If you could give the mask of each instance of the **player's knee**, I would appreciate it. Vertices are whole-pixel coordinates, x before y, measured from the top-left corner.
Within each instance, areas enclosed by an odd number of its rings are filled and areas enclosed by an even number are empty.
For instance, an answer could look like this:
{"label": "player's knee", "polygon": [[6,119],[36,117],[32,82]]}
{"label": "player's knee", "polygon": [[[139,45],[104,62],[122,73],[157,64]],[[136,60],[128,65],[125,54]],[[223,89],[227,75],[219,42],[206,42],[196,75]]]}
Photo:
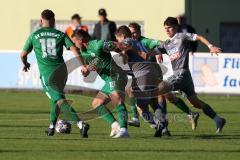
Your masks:
{"label": "player's knee", "polygon": [[61,99],[57,100],[56,105],[57,103],[57,107],[60,107],[65,101],[65,99]]}

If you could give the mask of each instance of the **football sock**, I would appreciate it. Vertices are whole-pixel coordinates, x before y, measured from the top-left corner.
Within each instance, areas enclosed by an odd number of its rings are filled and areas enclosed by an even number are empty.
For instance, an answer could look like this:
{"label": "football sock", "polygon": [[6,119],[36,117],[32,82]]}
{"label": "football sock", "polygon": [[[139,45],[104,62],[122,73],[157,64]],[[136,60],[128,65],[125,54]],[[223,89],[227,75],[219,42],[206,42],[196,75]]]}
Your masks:
{"label": "football sock", "polygon": [[167,108],[166,99],[164,98],[163,97],[160,103],[159,101],[159,104],[162,108],[163,113],[166,114],[167,114]]}
{"label": "football sock", "polygon": [[80,119],[77,114],[76,112],[71,105],[70,106],[67,102],[63,102],[60,107],[61,110],[65,119],[69,121],[71,121],[75,123],[78,123],[76,122],[80,121]]}
{"label": "football sock", "polygon": [[120,103],[122,104],[118,104],[116,107],[116,109],[118,120],[120,127],[121,128],[127,128],[128,116],[128,114],[124,103]]}
{"label": "football sock", "polygon": [[57,110],[57,106],[55,102],[51,101],[51,105],[50,108],[51,106],[50,111],[50,125],[51,123],[54,127],[57,121],[58,115]]}
{"label": "football sock", "polygon": [[116,120],[113,115],[109,110],[108,108],[103,105],[99,106],[96,108],[96,110],[97,114],[105,121],[111,124],[116,121]]}
{"label": "football sock", "polygon": [[176,97],[177,101],[176,99],[176,102],[173,103],[175,106],[184,112],[188,114],[190,114],[190,109],[189,108],[182,99]]}
{"label": "football sock", "polygon": [[217,123],[216,124],[220,122],[222,122],[222,118],[216,114],[213,119],[215,119],[213,120]]}
{"label": "football sock", "polygon": [[155,124],[154,120],[153,115],[151,112],[147,111],[143,111],[142,113],[142,117],[144,121],[150,123],[151,124]]}
{"label": "football sock", "polygon": [[216,113],[207,103],[202,109],[205,115],[206,115],[212,119],[214,119],[215,115],[216,117]]}
{"label": "football sock", "polygon": [[132,117],[137,118],[138,118],[138,114],[136,105],[136,101],[135,97],[130,97],[130,110]]}

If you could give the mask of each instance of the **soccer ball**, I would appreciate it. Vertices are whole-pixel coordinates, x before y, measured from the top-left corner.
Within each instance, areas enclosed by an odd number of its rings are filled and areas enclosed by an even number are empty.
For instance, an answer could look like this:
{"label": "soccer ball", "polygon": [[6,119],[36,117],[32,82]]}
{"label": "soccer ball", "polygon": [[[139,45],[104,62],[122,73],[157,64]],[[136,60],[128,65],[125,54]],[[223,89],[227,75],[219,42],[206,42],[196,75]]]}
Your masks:
{"label": "soccer ball", "polygon": [[70,134],[71,130],[71,123],[67,122],[69,121],[62,120],[58,120],[56,124],[56,125],[55,129],[57,133],[66,134]]}

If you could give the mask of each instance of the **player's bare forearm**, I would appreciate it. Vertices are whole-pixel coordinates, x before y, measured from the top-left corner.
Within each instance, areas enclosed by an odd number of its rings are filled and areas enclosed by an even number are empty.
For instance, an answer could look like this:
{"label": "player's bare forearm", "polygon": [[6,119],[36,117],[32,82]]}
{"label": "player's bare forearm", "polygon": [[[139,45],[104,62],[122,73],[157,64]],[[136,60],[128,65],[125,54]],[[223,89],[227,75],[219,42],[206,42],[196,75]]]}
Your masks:
{"label": "player's bare forearm", "polygon": [[207,46],[210,50],[210,53],[214,53],[217,54],[223,52],[220,50],[222,49],[213,45],[204,37],[200,35],[197,35],[196,41],[197,40],[201,42]]}
{"label": "player's bare forearm", "polygon": [[30,68],[30,63],[27,62],[27,57],[28,53],[26,51],[22,51],[21,56],[21,60],[24,66],[23,67],[23,71],[27,72]]}

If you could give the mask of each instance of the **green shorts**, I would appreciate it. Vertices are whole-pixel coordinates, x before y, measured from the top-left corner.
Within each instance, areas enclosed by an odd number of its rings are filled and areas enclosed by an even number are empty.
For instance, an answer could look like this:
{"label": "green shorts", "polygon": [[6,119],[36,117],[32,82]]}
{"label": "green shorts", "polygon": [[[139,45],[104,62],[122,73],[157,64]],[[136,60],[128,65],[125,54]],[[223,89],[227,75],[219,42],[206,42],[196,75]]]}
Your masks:
{"label": "green shorts", "polygon": [[109,76],[104,78],[105,80],[105,84],[100,91],[101,92],[108,96],[113,92],[117,92],[125,94],[125,87],[127,83],[127,79],[128,81],[126,74],[122,74],[121,76],[115,77],[111,77]]}
{"label": "green shorts", "polygon": [[61,99],[65,98],[64,89],[64,88],[66,84],[67,78],[67,74],[65,73],[61,73],[60,77],[59,75],[52,76],[52,74],[50,75],[41,75],[40,77],[43,89],[43,90],[48,97],[51,101],[56,102]]}

